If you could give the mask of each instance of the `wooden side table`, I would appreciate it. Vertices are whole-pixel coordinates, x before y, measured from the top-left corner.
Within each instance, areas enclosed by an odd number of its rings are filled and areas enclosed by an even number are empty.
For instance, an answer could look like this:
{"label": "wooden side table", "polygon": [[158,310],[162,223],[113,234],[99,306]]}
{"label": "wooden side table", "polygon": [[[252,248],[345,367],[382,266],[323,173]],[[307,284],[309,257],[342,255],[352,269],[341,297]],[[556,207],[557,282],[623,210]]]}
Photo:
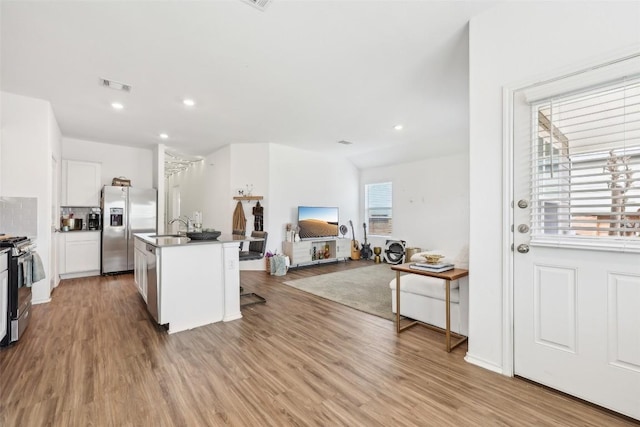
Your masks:
{"label": "wooden side table", "polygon": [[[400,320],[400,273],[407,273],[437,278],[445,280],[445,294],[446,316],[445,341],[447,353],[456,347],[467,340],[469,338],[450,331],[450,284],[452,280],[456,280],[469,275],[468,270],[462,269],[454,269],[439,273],[415,269],[410,268],[411,263],[397,265],[392,265],[391,269],[396,271],[396,326],[398,334],[411,327],[419,324],[430,329],[442,332],[442,329],[426,323],[415,320],[401,327]],[[452,344],[451,340],[452,335],[458,340]]]}

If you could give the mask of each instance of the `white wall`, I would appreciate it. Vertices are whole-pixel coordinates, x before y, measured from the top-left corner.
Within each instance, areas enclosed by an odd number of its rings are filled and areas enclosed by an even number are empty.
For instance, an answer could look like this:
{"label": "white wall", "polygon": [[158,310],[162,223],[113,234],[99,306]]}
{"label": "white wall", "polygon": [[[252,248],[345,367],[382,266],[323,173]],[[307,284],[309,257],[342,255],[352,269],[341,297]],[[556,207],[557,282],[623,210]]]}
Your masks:
{"label": "white wall", "polygon": [[[0,166],[2,163],[2,142],[3,140],[1,128],[0,126]],[[0,90],[0,124],[2,124],[2,98],[3,94]],[[0,172],[0,196],[2,193],[2,175]],[[2,73],[0,73],[0,88],[2,88]],[[2,66],[2,56],[0,53],[0,70],[2,69],[1,64]],[[0,21],[1,23],[2,8],[0,4]],[[1,40],[2,31],[0,31],[0,46],[2,45]]]}
{"label": "white wall", "polygon": [[[393,235],[389,237],[377,236],[370,236],[371,247],[378,246],[383,248],[387,239],[405,240],[408,247],[418,247],[424,250],[440,249],[447,257],[456,258],[460,255],[466,260],[469,232],[469,190],[468,153],[459,154],[383,167],[365,169],[359,174],[362,187],[367,184],[389,182],[393,182]],[[360,193],[362,210],[362,217],[364,217],[364,195]],[[359,233],[363,232],[362,221],[353,224],[359,228]],[[467,267],[462,261],[459,267]]]}
{"label": "white wall", "polygon": [[579,64],[640,42],[640,2],[513,2],[496,7],[471,20],[470,27],[470,274],[469,282],[470,300],[469,346],[467,360],[501,372],[506,364],[503,355],[512,351],[503,347],[503,284],[501,279],[503,254],[510,249],[502,244],[503,234],[508,232],[509,224],[502,223],[503,205],[503,173],[503,131],[502,90],[504,86],[543,75],[549,77],[551,72]]}
{"label": "white wall", "polygon": [[52,177],[52,157],[60,158],[59,129],[49,102],[4,92],[2,96],[2,129],[3,137],[0,174],[2,186],[0,190],[1,195],[9,197],[37,197],[37,236],[35,240],[38,252],[43,262],[46,278],[34,284],[32,291],[32,300],[35,304],[50,301],[50,259],[55,246],[51,244]]}
{"label": "white wall", "polygon": [[359,176],[357,168],[347,160],[276,144],[270,144],[269,193],[269,205],[265,212],[269,222],[269,249],[282,253],[282,244],[287,223],[297,224],[297,206],[335,206],[339,208],[339,224],[347,224],[350,219],[356,224],[360,222],[359,215]]}
{"label": "white wall", "polygon": [[[340,210],[340,223],[346,223],[350,218],[358,223],[358,170],[348,161],[276,144],[235,144],[223,148],[206,157],[204,161],[191,167],[188,171],[170,177],[167,181],[167,204],[171,205],[171,187],[180,185],[181,195],[181,213],[189,215],[195,210],[203,211],[203,227],[219,229],[226,233],[231,233],[233,212],[237,203],[232,197],[238,195],[238,190],[246,190],[246,184],[253,185],[253,195],[263,196],[261,203],[264,209],[264,228],[269,234],[266,249],[281,253],[286,223],[296,224],[297,218],[297,207],[301,205],[322,206],[338,206]],[[254,218],[252,210],[256,202],[242,202],[247,222],[247,233],[252,232]],[[248,261],[241,264],[241,269],[263,270],[264,261]]]}
{"label": "white wall", "polygon": [[[231,198],[238,195],[238,190],[244,190],[244,194],[247,195],[247,189],[251,190],[251,195],[260,196],[264,198],[260,203],[265,214],[263,218],[263,230],[268,232],[267,247],[273,247],[275,240],[271,231],[269,214],[271,206],[269,195],[270,182],[269,171],[272,166],[269,151],[270,144],[232,144],[230,148],[230,187],[231,195],[229,204],[231,209],[229,216],[232,220],[232,213],[238,203]],[[247,223],[245,232],[249,235],[254,229],[254,222],[253,209],[256,205],[257,201],[241,201]],[[243,261],[240,265],[241,270],[264,270],[265,264],[263,260],[253,260],[251,261]]]}
{"label": "white wall", "polygon": [[[194,211],[201,211],[203,215],[203,228],[212,228],[218,230],[223,230],[230,233],[232,221],[230,210],[233,203],[230,182],[230,146],[226,146],[209,155],[203,160],[194,164],[187,170],[173,175],[166,179],[165,185],[166,193],[166,203],[168,210],[167,222],[171,220],[171,206],[173,202],[172,188],[178,186],[180,190],[180,215],[186,215],[191,217]],[[177,232],[178,222],[166,230]]]}
{"label": "white wall", "polygon": [[[51,229],[58,229],[60,225],[59,221],[60,207],[61,181],[62,157],[62,135],[59,127],[52,110],[49,117],[49,138],[51,145],[51,158],[49,161],[49,183],[51,200],[50,213],[49,211]],[[58,286],[60,279],[58,270],[59,256],[58,249],[59,247],[58,240],[61,236],[57,233],[53,232],[50,243],[50,276],[48,277],[50,290]]]}
{"label": "white wall", "polygon": [[112,178],[123,176],[131,180],[132,186],[139,188],[153,188],[154,158],[152,149],[129,147],[98,142],[69,138],[64,137],[62,141],[62,158],[68,160],[75,160],[95,162],[101,163],[102,185],[111,185]]}

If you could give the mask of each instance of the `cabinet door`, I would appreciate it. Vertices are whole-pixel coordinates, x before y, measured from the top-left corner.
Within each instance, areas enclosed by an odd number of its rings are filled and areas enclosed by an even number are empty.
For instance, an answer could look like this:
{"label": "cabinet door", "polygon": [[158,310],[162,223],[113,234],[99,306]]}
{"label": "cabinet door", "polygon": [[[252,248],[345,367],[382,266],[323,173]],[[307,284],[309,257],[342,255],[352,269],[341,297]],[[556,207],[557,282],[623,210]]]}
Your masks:
{"label": "cabinet door", "polygon": [[63,189],[62,206],[99,206],[101,182],[101,164],[97,163],[66,160],[63,163]]}
{"label": "cabinet door", "polygon": [[146,253],[142,250],[136,246],[134,254],[134,278],[139,292],[143,298],[146,303],[147,300],[147,270]]}
{"label": "cabinet door", "polygon": [[[8,323],[8,271],[7,270],[0,272],[0,341],[6,336]],[[2,255],[2,257],[6,257],[6,255]]]}
{"label": "cabinet door", "polygon": [[337,240],[336,241],[336,257],[339,258],[346,258],[350,257],[350,254],[352,241],[347,239],[339,239]]}
{"label": "cabinet door", "polygon": [[61,232],[62,233],[58,233],[58,274],[66,274],[66,234]]}
{"label": "cabinet door", "polygon": [[311,250],[311,242],[305,241],[307,242],[295,242],[292,247],[291,262],[292,264],[296,264],[307,263],[312,261]]}
{"label": "cabinet door", "polygon": [[99,233],[91,232],[89,233],[81,233],[87,236],[82,236],[78,234],[67,234],[65,248],[65,273],[70,273],[100,270],[100,248]]}

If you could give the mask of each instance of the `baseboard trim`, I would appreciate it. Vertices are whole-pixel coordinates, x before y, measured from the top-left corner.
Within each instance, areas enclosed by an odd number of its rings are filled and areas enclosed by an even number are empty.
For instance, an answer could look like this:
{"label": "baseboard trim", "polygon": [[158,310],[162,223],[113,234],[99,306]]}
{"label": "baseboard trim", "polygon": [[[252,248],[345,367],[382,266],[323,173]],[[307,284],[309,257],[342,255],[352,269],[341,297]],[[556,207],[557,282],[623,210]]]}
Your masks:
{"label": "baseboard trim", "polygon": [[222,319],[224,323],[225,322],[236,320],[242,318],[242,314],[240,313],[237,314],[228,316],[226,316]]}
{"label": "baseboard trim", "polygon": [[63,279],[68,279],[86,277],[99,276],[101,271],[97,270],[93,270],[95,271],[89,271],[73,273],[65,273],[59,274],[60,278]]}
{"label": "baseboard trim", "polygon": [[493,363],[480,358],[474,356],[469,353],[467,353],[464,358],[465,361],[469,363],[491,371],[503,375],[508,375],[503,372],[502,366]]}

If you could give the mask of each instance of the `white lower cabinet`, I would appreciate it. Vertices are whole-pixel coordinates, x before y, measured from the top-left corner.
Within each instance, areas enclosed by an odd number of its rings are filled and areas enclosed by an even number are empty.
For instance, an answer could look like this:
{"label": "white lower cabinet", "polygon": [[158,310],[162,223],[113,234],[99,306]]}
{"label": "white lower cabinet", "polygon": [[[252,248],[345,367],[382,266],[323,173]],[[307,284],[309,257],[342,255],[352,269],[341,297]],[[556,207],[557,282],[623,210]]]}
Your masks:
{"label": "white lower cabinet", "polygon": [[292,266],[308,264],[315,264],[327,262],[332,262],[349,258],[351,246],[351,240],[347,239],[333,238],[319,238],[316,240],[307,240],[296,242],[283,242],[283,252],[290,258],[290,262]]}
{"label": "white lower cabinet", "polygon": [[147,291],[148,287],[147,268],[147,263],[146,244],[135,238],[134,261],[134,280],[138,290],[146,303],[147,301]]}
{"label": "white lower cabinet", "polygon": [[350,257],[351,253],[352,241],[348,239],[337,239],[336,242],[336,257],[340,259],[340,258],[345,259]]}
{"label": "white lower cabinet", "polygon": [[99,274],[100,270],[100,232],[92,231],[79,231],[73,232],[61,233],[60,240],[59,268],[61,277],[79,277]]}
{"label": "white lower cabinet", "polygon": [[296,265],[310,263],[312,262],[312,256],[311,241],[301,241],[299,242],[284,242],[283,250],[284,254],[288,256],[290,260],[291,265]]}

